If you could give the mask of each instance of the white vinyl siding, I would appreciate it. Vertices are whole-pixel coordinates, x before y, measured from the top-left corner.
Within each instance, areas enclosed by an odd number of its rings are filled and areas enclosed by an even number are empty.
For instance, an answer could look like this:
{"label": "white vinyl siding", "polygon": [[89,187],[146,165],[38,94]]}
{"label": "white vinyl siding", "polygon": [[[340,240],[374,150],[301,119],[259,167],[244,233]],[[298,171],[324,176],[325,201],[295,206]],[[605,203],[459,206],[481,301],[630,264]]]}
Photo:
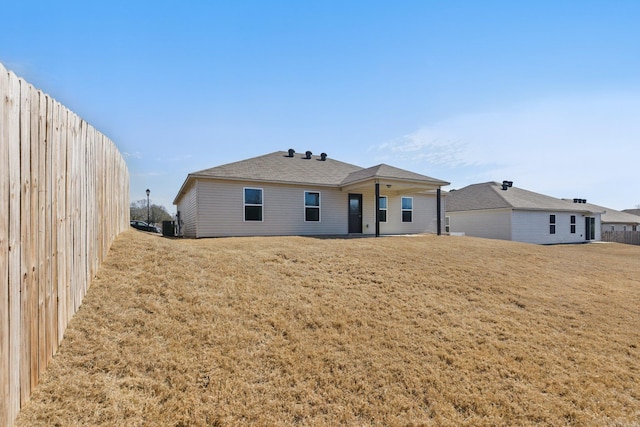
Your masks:
{"label": "white vinyl siding", "polygon": [[626,231],[628,230],[633,231],[637,230],[637,225],[635,224],[629,223],[625,224],[621,223],[604,223],[602,224],[602,228],[603,230],[612,231]]}
{"label": "white vinyl siding", "polygon": [[[408,196],[392,195],[387,194],[387,205],[392,208],[387,208],[387,222],[380,222],[380,235],[410,234],[431,233],[437,233],[437,200],[435,192],[433,193],[414,193],[409,196],[413,198],[413,222],[402,222],[401,205],[401,198]],[[363,234],[375,234],[375,212],[376,208],[375,199],[375,192],[373,187],[369,190],[363,192]],[[441,219],[444,224],[444,203],[441,204]]]}
{"label": "white vinyl siding", "polygon": [[[463,232],[469,236],[506,240],[510,240],[528,243],[543,244],[576,243],[585,242],[585,217],[575,212],[528,211],[503,209],[494,210],[446,212],[450,219],[450,232]],[[599,216],[596,216],[596,235],[594,240],[600,240],[599,226]],[[571,215],[575,215],[575,233],[571,233]],[[550,225],[555,225],[555,234],[550,233]],[[552,224],[550,215],[555,215],[555,224]]]}
{"label": "white vinyl siding", "polygon": [[[348,233],[347,199],[348,195],[335,188],[324,187],[312,188],[303,188],[291,185],[263,184],[258,185],[254,182],[231,181],[198,179],[198,237],[248,236],[261,235],[343,235]],[[244,200],[243,192],[244,187],[263,188],[263,221],[243,221]],[[321,214],[322,222],[305,222],[301,210],[305,191],[322,192]]]}
{"label": "white vinyl siding", "polygon": [[446,212],[450,219],[450,232],[462,232],[469,236],[506,240],[511,240],[511,209],[494,209],[496,210],[474,211],[466,211]]}
{"label": "white vinyl siding", "polygon": [[195,182],[187,191],[185,195],[180,200],[179,204],[177,205],[177,209],[180,213],[180,218],[182,222],[180,231],[184,237],[197,237],[196,219],[197,217],[197,182]]}
{"label": "white vinyl siding", "polygon": [[[544,244],[576,243],[586,241],[585,232],[585,216],[575,212],[522,211],[514,211],[512,225],[512,240],[529,243]],[[555,215],[555,234],[550,234],[550,215]],[[596,235],[594,240],[600,240],[599,226],[599,215],[596,218]],[[576,216],[575,220],[576,232],[571,234],[571,215]]]}

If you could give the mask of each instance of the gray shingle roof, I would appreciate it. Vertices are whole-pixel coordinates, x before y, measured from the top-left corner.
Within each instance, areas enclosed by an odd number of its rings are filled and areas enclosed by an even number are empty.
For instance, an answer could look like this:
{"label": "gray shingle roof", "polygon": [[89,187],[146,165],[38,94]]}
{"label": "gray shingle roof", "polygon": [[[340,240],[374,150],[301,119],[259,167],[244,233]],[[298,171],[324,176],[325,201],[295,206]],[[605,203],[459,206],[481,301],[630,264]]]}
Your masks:
{"label": "gray shingle roof", "polygon": [[585,203],[584,206],[593,211],[598,212],[602,212],[601,217],[601,222],[604,224],[608,223],[610,224],[614,223],[623,224],[640,224],[640,216],[635,215],[628,212],[620,211],[590,203]]}
{"label": "gray shingle roof", "polygon": [[373,178],[387,179],[407,181],[424,182],[432,183],[443,186],[449,185],[448,182],[398,168],[384,164],[379,165],[353,172],[342,181],[342,184],[345,185]]}
{"label": "gray shingle roof", "polygon": [[449,192],[446,204],[446,209],[451,212],[462,211],[506,208],[528,210],[579,211],[591,211],[585,204],[578,205],[570,201],[560,199],[515,187],[511,187],[506,190],[502,190],[502,184],[494,182],[483,183],[470,185],[461,189]]}
{"label": "gray shingle roof", "polygon": [[622,212],[628,213],[634,215],[640,216],[640,209],[623,209]]}
{"label": "gray shingle roof", "polygon": [[288,152],[279,151],[268,154],[199,171],[189,174],[175,199],[174,204],[178,202],[191,181],[197,178],[212,178],[232,180],[253,181],[293,184],[327,186],[338,187],[375,178],[396,180],[440,186],[448,185],[448,182],[383,164],[366,169],[359,166],[335,160],[329,157],[322,161],[321,156],[311,155],[311,159],[306,159],[306,155],[301,153],[295,153],[293,157],[288,157]]}
{"label": "gray shingle roof", "polygon": [[195,172],[190,175],[197,177],[202,177],[228,179],[290,183],[337,186],[351,173],[362,169],[362,167],[339,161],[327,157],[323,162],[319,156],[312,155],[310,160],[305,158],[305,154],[295,153],[293,157],[288,157],[288,152],[282,151],[268,154]]}

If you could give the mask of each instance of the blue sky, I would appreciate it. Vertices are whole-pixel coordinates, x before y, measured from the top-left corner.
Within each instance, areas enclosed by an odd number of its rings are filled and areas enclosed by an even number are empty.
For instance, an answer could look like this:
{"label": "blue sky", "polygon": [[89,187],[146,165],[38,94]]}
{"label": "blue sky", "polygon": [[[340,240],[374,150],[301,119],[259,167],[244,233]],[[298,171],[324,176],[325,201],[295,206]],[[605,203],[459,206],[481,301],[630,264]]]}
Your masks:
{"label": "blue sky", "polygon": [[640,1],[280,1],[22,1],[4,2],[0,35],[0,63],[58,100],[112,139],[126,158],[131,174],[131,200],[145,199],[145,188],[151,189],[151,201],[174,211],[173,200],[187,173],[279,150],[326,152],[331,157],[365,167],[385,163],[451,182],[454,189],[477,182],[512,180],[516,186],[557,197],[580,198],[618,210],[640,205],[640,31]]}

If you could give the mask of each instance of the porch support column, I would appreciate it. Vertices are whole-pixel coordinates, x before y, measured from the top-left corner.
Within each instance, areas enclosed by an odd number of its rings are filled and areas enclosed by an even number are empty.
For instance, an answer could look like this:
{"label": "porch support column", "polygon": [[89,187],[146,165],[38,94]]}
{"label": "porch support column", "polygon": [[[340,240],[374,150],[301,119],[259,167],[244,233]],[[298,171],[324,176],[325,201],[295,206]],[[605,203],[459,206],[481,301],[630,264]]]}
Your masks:
{"label": "porch support column", "polygon": [[375,236],[379,238],[380,232],[380,224],[379,212],[380,190],[379,183],[380,182],[376,181],[375,186]]}
{"label": "porch support column", "polygon": [[438,187],[436,192],[437,198],[437,236],[441,235],[441,219],[442,221],[441,214],[441,189],[442,188]]}

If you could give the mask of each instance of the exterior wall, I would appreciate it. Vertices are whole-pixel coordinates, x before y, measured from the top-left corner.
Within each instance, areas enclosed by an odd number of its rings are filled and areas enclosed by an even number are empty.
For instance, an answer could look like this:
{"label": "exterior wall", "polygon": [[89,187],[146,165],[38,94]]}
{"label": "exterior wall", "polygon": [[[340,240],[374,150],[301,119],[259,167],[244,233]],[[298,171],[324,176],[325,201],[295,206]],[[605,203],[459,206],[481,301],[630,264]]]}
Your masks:
{"label": "exterior wall", "polygon": [[463,232],[469,236],[506,240],[511,240],[511,231],[512,215],[510,209],[497,209],[493,210],[447,212],[446,215],[450,217],[450,232]]}
{"label": "exterior wall", "polygon": [[[386,193],[381,187],[380,196],[387,196],[387,222],[380,222],[380,235],[432,233],[437,233],[437,198],[435,194],[430,194],[418,193],[397,195],[392,193]],[[359,193],[363,194],[363,234],[375,234],[375,213],[376,209],[375,196],[375,188],[364,190],[360,189]],[[401,201],[402,197],[413,197],[413,205],[412,222],[407,223],[402,222],[402,216]],[[441,229],[444,233],[445,204],[443,195],[441,207]],[[352,191],[352,193],[358,193],[358,191]]]}
{"label": "exterior wall", "polygon": [[[336,188],[318,187],[301,187],[297,186],[235,181],[210,180],[199,179],[197,183],[197,230],[196,237],[250,236],[263,235],[341,235],[348,233],[348,195]],[[244,221],[244,187],[263,188],[263,221]],[[304,222],[304,191],[316,191],[320,193],[320,222]]]}
{"label": "exterior wall", "polygon": [[[375,234],[375,194],[374,187],[343,192],[336,188],[311,186],[308,187],[250,182],[198,179],[187,191],[178,204],[182,222],[182,232],[185,237],[209,237],[275,235],[348,235],[348,194],[363,194],[363,234]],[[402,234],[437,233],[437,202],[435,194],[427,194],[419,193],[406,195],[388,194],[380,193],[388,198],[387,222],[380,224],[380,234]],[[263,221],[244,221],[244,187],[263,189]],[[319,222],[305,222],[304,191],[319,191],[321,201]],[[402,223],[401,200],[403,196],[413,198],[413,221],[409,223]],[[444,232],[445,197],[442,196],[442,229]]]}
{"label": "exterior wall", "polygon": [[640,226],[639,228],[637,224],[626,223],[628,224],[618,223],[602,223],[601,231],[633,231],[640,230]]}
{"label": "exterior wall", "polygon": [[197,204],[196,206],[198,181],[196,181],[187,191],[187,193],[181,198],[176,210],[180,213],[180,221],[181,219],[180,230],[182,236],[189,237],[197,237],[197,221],[196,223]]}
{"label": "exterior wall", "polygon": [[[530,243],[545,244],[578,243],[586,241],[585,234],[585,218],[581,213],[573,212],[533,211],[514,211],[512,216],[513,220],[512,227],[512,240]],[[601,232],[600,215],[593,215],[596,217],[595,236],[594,240],[601,240]],[[556,234],[550,234],[550,214],[556,215]],[[570,232],[570,219],[571,215],[576,215],[576,230],[575,234]]]}

